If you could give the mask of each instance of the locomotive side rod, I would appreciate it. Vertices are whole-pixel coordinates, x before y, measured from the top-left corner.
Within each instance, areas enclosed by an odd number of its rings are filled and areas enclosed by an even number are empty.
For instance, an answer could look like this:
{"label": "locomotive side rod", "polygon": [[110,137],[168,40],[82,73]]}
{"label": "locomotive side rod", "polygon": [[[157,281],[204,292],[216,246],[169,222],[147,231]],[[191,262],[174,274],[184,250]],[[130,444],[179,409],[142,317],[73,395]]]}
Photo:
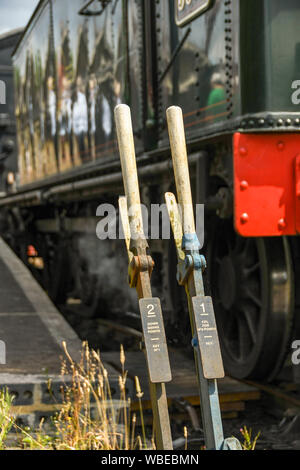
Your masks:
{"label": "locomotive side rod", "polygon": [[179,205],[177,205],[175,196],[171,193],[166,193],[165,197],[175,242],[178,260],[177,277],[179,284],[185,287],[187,296],[192,335],[192,345],[194,349],[195,363],[199,387],[202,418],[205,437],[206,449],[233,450],[241,449],[239,441],[234,438],[224,439],[218,392],[217,379],[224,377],[224,372],[212,301],[211,297],[205,296],[202,273],[206,267],[205,258],[199,253],[200,245],[196,232],[194,217],[186,146],[182,112],[181,108],[173,106],[167,109],[167,119],[174,173]]}
{"label": "locomotive side rod", "polygon": [[126,197],[119,197],[119,206],[129,262],[129,284],[136,289],[138,297],[143,331],[143,347],[147,361],[150,395],[152,406],[157,450],[173,450],[165,383],[172,379],[162,313],[159,299],[152,297],[150,278],[154,265],[152,258],[146,254],[148,246],[144,234],[135,153],[130,110],[129,106],[120,104],[115,109],[115,119],[124,186]]}

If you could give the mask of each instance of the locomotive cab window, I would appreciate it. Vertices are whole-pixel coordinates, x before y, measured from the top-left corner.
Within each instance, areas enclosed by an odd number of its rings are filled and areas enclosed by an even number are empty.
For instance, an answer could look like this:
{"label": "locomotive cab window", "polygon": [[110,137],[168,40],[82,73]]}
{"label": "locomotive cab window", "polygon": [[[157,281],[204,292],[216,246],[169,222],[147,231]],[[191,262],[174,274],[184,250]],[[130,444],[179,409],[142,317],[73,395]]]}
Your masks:
{"label": "locomotive cab window", "polygon": [[177,26],[184,26],[202,13],[211,7],[213,3],[213,0],[175,0],[176,22]]}

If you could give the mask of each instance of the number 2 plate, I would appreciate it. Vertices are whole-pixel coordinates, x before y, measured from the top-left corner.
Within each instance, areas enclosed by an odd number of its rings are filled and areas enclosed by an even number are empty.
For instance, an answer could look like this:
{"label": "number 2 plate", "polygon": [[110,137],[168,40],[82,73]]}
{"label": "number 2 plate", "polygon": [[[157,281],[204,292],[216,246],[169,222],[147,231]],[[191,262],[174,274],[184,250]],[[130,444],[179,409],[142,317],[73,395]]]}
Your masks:
{"label": "number 2 plate", "polygon": [[192,299],[197,337],[200,351],[204,377],[209,379],[224,378],[224,373],[223,364],[216,325],[212,299],[208,296],[194,296]]}
{"label": "number 2 plate", "polygon": [[170,365],[165,333],[160,300],[157,298],[144,298],[139,300],[139,304],[142,322],[143,333],[144,337],[147,361],[150,379],[151,383],[165,383],[172,380]]}

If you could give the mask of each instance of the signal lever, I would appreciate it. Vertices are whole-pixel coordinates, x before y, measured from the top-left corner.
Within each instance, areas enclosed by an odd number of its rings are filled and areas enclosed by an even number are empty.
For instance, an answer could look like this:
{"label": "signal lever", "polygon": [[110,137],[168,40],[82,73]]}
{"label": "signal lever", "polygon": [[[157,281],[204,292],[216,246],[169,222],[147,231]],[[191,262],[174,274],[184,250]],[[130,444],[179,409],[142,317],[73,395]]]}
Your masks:
{"label": "signal lever", "polygon": [[213,306],[211,297],[205,296],[202,273],[206,267],[205,257],[199,253],[200,245],[196,232],[195,225],[186,146],[183,119],[181,108],[173,106],[167,109],[167,121],[177,193],[179,202],[178,207],[174,193],[165,193],[166,202],[175,242],[178,260],[177,277],[178,283],[185,287],[187,296],[192,335],[192,345],[194,349],[195,362],[199,386],[202,418],[205,437],[206,448],[218,450],[241,450],[240,442],[234,438],[224,439],[219,400],[217,383],[216,379],[224,377],[224,372]]}
{"label": "signal lever", "polygon": [[148,368],[149,384],[152,406],[157,449],[162,450],[173,450],[165,383],[172,380],[160,300],[152,297],[150,279],[154,264],[152,258],[146,254],[148,245],[144,235],[135,153],[130,109],[127,105],[121,104],[115,108],[115,118],[123,178],[126,197],[119,197],[119,206],[129,262],[129,284],[136,289],[139,300],[139,305],[142,324],[145,354]]}

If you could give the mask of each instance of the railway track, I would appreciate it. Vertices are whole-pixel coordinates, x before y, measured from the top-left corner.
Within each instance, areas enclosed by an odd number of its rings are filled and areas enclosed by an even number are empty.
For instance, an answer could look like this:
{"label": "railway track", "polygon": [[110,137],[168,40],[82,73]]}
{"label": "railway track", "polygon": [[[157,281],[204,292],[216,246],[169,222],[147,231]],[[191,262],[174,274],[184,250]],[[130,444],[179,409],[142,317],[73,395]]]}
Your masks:
{"label": "railway track", "polygon": [[[127,326],[121,323],[107,319],[89,319],[83,320],[96,326],[97,330],[101,338],[99,344],[104,345],[105,353],[109,358],[109,349],[114,351],[118,350],[119,344],[125,339],[132,346],[129,349],[129,355],[134,351],[139,351],[139,345],[142,339],[142,333],[138,328],[138,315],[131,312],[127,312],[127,318],[131,318],[131,324],[135,323],[135,327],[131,326]],[[280,403],[283,409],[294,408],[300,410],[300,387],[292,381],[291,372],[290,373],[290,378],[281,380],[279,374],[279,378],[271,383],[265,383],[262,381],[235,379],[237,383],[244,384],[253,387],[260,392],[260,396],[263,394],[267,396],[272,397]],[[70,319],[70,315],[78,315],[79,308],[69,305],[67,311],[67,318]],[[171,354],[178,352],[178,348],[172,345],[168,347]],[[185,349],[186,360],[188,363],[191,359]],[[80,310],[84,319],[84,308]],[[191,400],[192,404],[197,404],[197,400]],[[106,337],[109,337],[109,341],[105,342]],[[110,343],[113,336],[114,342]],[[117,359],[114,365],[116,366]],[[115,351],[113,354],[116,355]]]}

